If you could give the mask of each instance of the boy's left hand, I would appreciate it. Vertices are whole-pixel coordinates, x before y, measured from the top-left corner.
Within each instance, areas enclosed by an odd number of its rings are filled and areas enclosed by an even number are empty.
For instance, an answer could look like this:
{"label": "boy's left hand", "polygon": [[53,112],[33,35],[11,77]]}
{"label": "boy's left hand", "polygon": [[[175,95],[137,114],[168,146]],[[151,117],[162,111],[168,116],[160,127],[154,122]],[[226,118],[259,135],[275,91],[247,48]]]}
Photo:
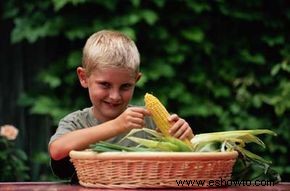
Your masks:
{"label": "boy's left hand", "polygon": [[172,126],[169,130],[169,133],[173,136],[177,138],[182,140],[187,138],[187,139],[191,140],[193,137],[194,136],[191,128],[187,122],[183,119],[181,118],[176,114],[172,114],[168,119],[171,124],[172,122]]}

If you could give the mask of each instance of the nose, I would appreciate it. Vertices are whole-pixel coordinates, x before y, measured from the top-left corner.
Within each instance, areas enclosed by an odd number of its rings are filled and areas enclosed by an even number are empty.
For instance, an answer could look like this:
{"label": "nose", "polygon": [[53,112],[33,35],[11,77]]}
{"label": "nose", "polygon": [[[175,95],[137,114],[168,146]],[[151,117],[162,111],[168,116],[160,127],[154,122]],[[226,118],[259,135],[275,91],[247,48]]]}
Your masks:
{"label": "nose", "polygon": [[118,101],[122,98],[121,97],[119,90],[115,90],[113,88],[110,92],[109,97],[112,101]]}

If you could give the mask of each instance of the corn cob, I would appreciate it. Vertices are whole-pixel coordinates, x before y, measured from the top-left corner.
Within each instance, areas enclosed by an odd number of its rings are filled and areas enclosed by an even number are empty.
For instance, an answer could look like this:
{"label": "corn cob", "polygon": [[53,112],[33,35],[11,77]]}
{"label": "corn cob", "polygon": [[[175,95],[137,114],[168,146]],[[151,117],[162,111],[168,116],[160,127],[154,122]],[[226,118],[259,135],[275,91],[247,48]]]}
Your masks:
{"label": "corn cob", "polygon": [[[147,108],[151,113],[153,120],[155,123],[157,127],[165,137],[171,137],[169,130],[171,126],[170,121],[169,123],[168,119],[170,115],[164,106],[159,100],[159,99],[152,95],[153,94],[146,93],[144,98],[146,110]],[[184,141],[188,146],[192,147],[192,146],[191,142],[187,139],[184,140]]]}

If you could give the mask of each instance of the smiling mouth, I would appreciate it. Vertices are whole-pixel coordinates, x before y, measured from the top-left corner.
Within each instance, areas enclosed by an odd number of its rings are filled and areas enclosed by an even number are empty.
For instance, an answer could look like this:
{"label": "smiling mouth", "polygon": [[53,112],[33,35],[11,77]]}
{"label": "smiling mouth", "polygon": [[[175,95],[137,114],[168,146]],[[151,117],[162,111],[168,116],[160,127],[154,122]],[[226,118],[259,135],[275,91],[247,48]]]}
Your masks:
{"label": "smiling mouth", "polygon": [[105,101],[104,102],[105,104],[111,107],[117,107],[121,105],[121,103],[113,103]]}

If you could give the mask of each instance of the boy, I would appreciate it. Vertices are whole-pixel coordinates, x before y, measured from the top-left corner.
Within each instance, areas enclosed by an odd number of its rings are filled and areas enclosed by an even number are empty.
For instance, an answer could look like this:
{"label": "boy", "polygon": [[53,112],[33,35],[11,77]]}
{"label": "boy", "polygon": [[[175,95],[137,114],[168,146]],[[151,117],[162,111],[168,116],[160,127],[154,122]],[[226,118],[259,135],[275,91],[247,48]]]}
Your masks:
{"label": "boy", "polygon": [[[83,53],[82,67],[77,67],[77,73],[81,86],[88,89],[89,97],[92,103],[92,107],[77,111],[70,114],[63,118],[59,123],[58,129],[49,142],[49,151],[51,159],[51,165],[55,174],[62,178],[71,178],[76,182],[74,169],[69,160],[69,152],[72,150],[82,150],[87,148],[92,144],[102,140],[115,143],[131,130],[135,128],[144,128],[142,127],[154,128],[154,124],[150,117],[150,112],[142,107],[128,106],[133,94],[135,86],[141,75],[139,68],[140,58],[138,50],[134,42],[122,33],[115,31],[103,30],[91,35],[84,46]],[[173,114],[168,120],[172,122],[170,133],[176,137],[182,139],[187,138],[191,139],[193,137],[192,130],[186,121]],[[125,145],[131,145],[128,141]]]}

